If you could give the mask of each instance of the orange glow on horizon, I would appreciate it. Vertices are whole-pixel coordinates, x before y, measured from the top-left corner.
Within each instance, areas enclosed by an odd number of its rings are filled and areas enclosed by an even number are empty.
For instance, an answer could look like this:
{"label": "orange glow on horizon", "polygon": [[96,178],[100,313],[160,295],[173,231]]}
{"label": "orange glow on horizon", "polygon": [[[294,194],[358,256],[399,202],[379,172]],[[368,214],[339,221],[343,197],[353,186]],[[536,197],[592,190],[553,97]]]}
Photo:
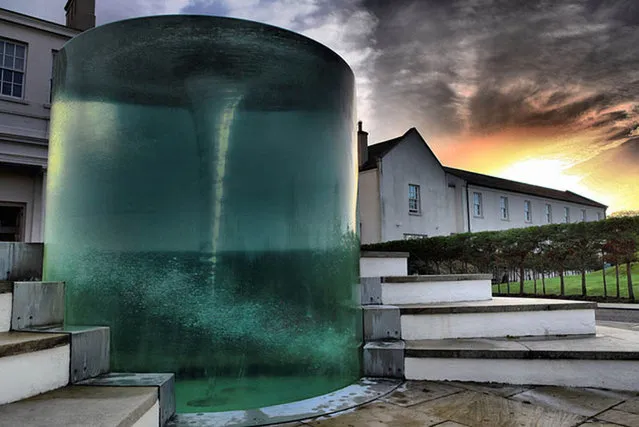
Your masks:
{"label": "orange glow on horizon", "polygon": [[561,190],[568,190],[609,206],[608,213],[621,210],[639,209],[639,198],[627,196],[634,193],[632,187],[635,182],[639,182],[639,172],[635,171],[636,167],[621,167],[614,171],[601,160],[615,144],[611,143],[606,145],[599,142],[606,140],[597,132],[575,133],[568,129],[539,128],[531,129],[507,129],[493,135],[460,137],[455,139],[445,138],[436,138],[429,144],[439,159],[444,165],[531,184]]}

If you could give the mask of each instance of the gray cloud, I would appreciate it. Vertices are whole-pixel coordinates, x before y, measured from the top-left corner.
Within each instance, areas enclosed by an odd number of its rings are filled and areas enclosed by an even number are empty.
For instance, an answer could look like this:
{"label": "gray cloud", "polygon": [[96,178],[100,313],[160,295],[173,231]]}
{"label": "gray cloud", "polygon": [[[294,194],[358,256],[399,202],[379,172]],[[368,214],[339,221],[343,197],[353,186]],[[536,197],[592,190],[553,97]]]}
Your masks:
{"label": "gray cloud", "polygon": [[639,41],[639,3],[633,0],[573,0],[551,1],[517,0],[395,0],[391,2],[380,0],[365,0],[364,4],[379,20],[375,38],[379,56],[372,66],[374,70],[375,106],[371,124],[377,134],[387,137],[402,133],[405,129],[399,127],[409,122],[420,127],[424,134],[431,137],[471,134],[483,134],[516,127],[566,126],[576,131],[599,128],[605,130],[621,125],[615,136],[620,137],[639,116],[639,57],[635,54]]}

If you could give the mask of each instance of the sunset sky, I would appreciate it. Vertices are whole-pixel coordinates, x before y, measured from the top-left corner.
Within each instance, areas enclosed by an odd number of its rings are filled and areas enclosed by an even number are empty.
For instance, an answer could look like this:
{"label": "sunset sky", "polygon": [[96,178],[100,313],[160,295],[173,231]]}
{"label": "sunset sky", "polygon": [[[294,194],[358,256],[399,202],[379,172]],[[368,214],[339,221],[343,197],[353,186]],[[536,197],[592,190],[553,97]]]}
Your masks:
{"label": "sunset sky", "polygon": [[[639,208],[639,14],[639,0],[224,0],[97,0],[97,24],[130,17],[171,13],[211,14],[251,19],[294,30],[326,44],[344,57],[355,71],[358,89],[358,113],[373,143],[397,136],[416,126],[445,165],[580,193],[610,206],[609,212]],[[0,0],[1,7],[63,23],[65,0]]]}

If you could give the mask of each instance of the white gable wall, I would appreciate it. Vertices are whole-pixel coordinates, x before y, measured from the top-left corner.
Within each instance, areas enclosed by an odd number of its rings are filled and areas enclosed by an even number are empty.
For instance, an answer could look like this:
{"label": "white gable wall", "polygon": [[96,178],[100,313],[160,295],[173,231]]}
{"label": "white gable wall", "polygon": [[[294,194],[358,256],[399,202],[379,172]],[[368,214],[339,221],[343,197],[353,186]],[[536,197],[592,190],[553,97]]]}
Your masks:
{"label": "white gable wall", "polygon": [[[382,241],[399,240],[406,238],[406,235],[419,235],[426,236],[447,235],[456,232],[456,207],[454,202],[455,190],[447,186],[446,175],[436,159],[415,131],[408,133],[403,141],[386,154],[381,160],[380,183],[382,223],[381,237]],[[409,184],[420,185],[421,212],[417,214],[409,214],[408,195]]]}
{"label": "white gable wall", "polygon": [[381,209],[380,207],[378,169],[372,169],[359,173],[358,201],[360,224],[360,238],[362,244],[376,243],[381,242]]}

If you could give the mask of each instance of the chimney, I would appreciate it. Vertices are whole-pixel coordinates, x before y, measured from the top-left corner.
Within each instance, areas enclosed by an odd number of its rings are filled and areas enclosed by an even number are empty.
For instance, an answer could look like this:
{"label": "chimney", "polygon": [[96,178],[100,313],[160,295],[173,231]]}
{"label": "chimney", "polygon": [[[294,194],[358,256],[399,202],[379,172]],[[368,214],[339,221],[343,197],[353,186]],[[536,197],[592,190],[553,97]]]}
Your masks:
{"label": "chimney", "polygon": [[358,126],[357,138],[358,146],[358,163],[360,167],[368,161],[368,132],[363,131],[362,126],[362,121],[358,121]]}
{"label": "chimney", "polygon": [[75,29],[83,31],[94,28],[96,23],[95,10],[95,0],[68,0],[64,8],[66,15],[66,26]]}

